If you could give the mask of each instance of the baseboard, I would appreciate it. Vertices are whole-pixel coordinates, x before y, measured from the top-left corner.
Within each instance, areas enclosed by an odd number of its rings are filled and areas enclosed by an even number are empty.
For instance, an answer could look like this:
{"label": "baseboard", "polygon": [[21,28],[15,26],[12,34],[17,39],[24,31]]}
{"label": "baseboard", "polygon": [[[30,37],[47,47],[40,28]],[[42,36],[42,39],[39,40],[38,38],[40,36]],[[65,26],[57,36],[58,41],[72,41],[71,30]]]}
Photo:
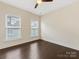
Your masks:
{"label": "baseboard", "polygon": [[5,50],[17,48],[24,45],[28,45],[39,41],[46,41],[50,43],[56,44],[57,45],[62,46],[66,48],[72,49],[78,51],[79,51],[79,50],[69,47],[65,46],[55,43],[52,42],[47,40],[41,39],[37,39],[39,40],[35,40],[24,43],[13,46],[1,49],[0,48],[0,52],[1,50]]}
{"label": "baseboard", "polygon": [[67,48],[72,49],[78,51],[79,51],[79,49],[74,48],[66,46],[59,44],[56,43],[49,40],[41,39],[42,41],[46,41],[50,43],[54,44]]}
{"label": "baseboard", "polygon": [[36,40],[35,40],[24,43],[13,46],[1,49],[0,48],[0,52],[1,50],[5,50],[15,48],[25,45],[27,45],[33,43],[40,41],[42,40],[40,39]]}

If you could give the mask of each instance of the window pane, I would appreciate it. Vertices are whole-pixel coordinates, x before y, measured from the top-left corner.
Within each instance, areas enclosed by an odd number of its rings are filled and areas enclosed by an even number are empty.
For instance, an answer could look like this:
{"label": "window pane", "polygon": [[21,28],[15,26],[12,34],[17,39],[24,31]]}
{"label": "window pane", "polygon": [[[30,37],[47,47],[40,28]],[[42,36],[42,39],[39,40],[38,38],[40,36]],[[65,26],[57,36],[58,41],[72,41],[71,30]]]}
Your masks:
{"label": "window pane", "polygon": [[33,29],[34,28],[39,28],[39,22],[37,21],[32,21],[31,25]]}
{"label": "window pane", "polygon": [[21,38],[21,29],[17,28],[7,28],[6,31],[6,40],[16,40]]}
{"label": "window pane", "polygon": [[31,32],[31,36],[34,37],[39,36],[39,33],[38,29],[32,29]]}

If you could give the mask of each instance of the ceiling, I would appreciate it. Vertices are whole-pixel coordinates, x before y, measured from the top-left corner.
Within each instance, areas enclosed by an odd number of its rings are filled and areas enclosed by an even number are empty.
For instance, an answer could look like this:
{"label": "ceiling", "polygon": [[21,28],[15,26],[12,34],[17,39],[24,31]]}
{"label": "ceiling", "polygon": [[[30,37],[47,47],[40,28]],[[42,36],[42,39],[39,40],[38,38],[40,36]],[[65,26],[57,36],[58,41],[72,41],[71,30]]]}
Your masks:
{"label": "ceiling", "polygon": [[22,9],[33,13],[37,15],[43,15],[51,11],[53,11],[65,6],[66,6],[73,3],[77,1],[78,0],[55,0],[52,2],[47,3],[43,3],[38,6],[39,7],[35,9],[34,7],[36,3],[36,0],[0,0],[0,1],[11,5]]}

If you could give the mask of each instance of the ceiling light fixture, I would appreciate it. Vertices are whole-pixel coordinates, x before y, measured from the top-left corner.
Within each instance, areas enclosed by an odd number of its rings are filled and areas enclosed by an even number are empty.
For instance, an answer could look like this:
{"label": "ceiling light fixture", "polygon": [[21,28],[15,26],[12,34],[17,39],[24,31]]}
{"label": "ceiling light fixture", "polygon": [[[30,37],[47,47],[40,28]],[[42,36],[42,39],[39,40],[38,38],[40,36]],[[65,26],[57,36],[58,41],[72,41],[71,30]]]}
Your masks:
{"label": "ceiling light fixture", "polygon": [[37,3],[40,4],[42,3],[42,0],[37,0]]}

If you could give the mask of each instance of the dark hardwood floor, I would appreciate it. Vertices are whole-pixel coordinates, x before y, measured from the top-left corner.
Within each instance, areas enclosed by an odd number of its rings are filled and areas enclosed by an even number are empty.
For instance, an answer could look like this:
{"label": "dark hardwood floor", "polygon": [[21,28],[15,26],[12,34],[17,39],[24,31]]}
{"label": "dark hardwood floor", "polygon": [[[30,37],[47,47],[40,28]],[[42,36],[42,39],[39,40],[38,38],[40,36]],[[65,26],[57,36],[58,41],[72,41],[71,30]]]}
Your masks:
{"label": "dark hardwood floor", "polygon": [[50,43],[45,41],[40,40],[32,43],[27,44],[26,42],[26,44],[15,47],[8,48],[6,49],[0,50],[0,59],[79,59],[79,51],[78,51],[68,48],[58,45]]}

